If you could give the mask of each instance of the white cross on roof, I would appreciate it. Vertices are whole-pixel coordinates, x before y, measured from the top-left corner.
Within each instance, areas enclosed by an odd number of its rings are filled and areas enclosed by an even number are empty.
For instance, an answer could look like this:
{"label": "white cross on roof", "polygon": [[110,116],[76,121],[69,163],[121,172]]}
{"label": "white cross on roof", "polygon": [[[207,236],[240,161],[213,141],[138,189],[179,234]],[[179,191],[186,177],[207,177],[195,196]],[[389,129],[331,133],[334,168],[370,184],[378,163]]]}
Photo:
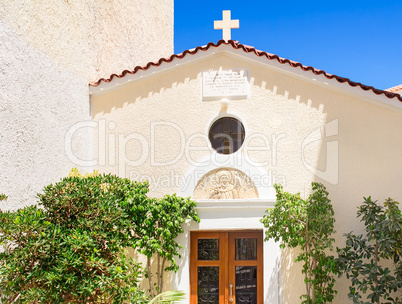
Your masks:
{"label": "white cross on roof", "polygon": [[214,22],[214,29],[222,29],[223,31],[223,38],[226,42],[227,41],[231,39],[231,29],[234,28],[239,28],[239,20],[231,20],[231,11],[229,10],[224,10],[223,13],[223,20],[215,21]]}

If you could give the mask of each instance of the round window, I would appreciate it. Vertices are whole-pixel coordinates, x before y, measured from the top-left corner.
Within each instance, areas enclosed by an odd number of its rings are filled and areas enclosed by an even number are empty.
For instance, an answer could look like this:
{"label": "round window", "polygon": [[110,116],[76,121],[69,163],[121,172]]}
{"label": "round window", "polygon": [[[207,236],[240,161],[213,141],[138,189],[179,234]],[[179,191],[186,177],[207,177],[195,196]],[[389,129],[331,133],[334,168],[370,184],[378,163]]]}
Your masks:
{"label": "round window", "polygon": [[223,117],[214,122],[210,129],[209,134],[209,139],[214,150],[221,154],[231,154],[239,150],[242,145],[244,141],[245,136],[245,132],[243,124],[237,119],[232,117]]}

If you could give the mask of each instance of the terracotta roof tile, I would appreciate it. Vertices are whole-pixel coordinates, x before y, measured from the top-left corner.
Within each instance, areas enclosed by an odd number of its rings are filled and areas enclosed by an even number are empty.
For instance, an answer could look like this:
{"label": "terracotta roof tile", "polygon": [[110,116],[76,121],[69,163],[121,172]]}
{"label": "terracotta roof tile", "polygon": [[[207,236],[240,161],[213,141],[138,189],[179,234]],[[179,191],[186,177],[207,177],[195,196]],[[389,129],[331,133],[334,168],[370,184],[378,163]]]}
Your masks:
{"label": "terracotta roof tile", "polygon": [[392,87],[388,89],[385,90],[387,91],[395,93],[395,92],[402,91],[402,84],[394,87]]}
{"label": "terracotta roof tile", "polygon": [[220,40],[216,44],[211,42],[204,46],[200,46],[191,50],[187,50],[180,54],[174,54],[167,58],[162,58],[155,62],[150,62],[144,66],[137,66],[132,70],[125,70],[119,74],[112,74],[108,79],[102,78],[95,82],[89,85],[96,88],[101,82],[109,83],[115,78],[122,78],[128,74],[135,74],[139,71],[144,71],[153,66],[155,67],[159,66],[164,62],[169,63],[176,59],[181,59],[188,55],[193,55],[199,52],[206,51],[212,48],[216,48],[223,44],[230,45],[235,49],[241,49],[247,53],[253,53],[257,56],[261,57],[265,57],[269,60],[275,60],[282,64],[287,64],[297,69],[298,67],[304,71],[310,71],[317,75],[322,75],[329,79],[334,79],[341,83],[347,83],[353,87],[359,87],[365,91],[371,91],[377,95],[384,95],[389,98],[396,98],[402,102],[402,95],[393,92],[393,88],[384,91],[379,89],[356,82],[351,81],[350,79],[331,74],[329,74],[322,70],[316,69],[310,66],[305,66],[298,62],[279,57],[279,56],[255,49],[254,47],[241,44],[236,41],[230,40],[226,42],[225,40]]}

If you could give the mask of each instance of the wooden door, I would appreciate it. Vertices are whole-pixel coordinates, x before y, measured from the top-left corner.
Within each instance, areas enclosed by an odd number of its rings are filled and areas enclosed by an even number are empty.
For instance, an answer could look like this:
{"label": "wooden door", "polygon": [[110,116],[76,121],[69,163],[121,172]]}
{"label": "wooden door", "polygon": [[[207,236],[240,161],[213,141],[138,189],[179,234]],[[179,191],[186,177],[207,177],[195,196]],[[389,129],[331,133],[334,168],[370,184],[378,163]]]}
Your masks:
{"label": "wooden door", "polygon": [[190,264],[190,304],[240,304],[244,303],[251,304],[263,304],[263,231],[197,231],[191,233]]}

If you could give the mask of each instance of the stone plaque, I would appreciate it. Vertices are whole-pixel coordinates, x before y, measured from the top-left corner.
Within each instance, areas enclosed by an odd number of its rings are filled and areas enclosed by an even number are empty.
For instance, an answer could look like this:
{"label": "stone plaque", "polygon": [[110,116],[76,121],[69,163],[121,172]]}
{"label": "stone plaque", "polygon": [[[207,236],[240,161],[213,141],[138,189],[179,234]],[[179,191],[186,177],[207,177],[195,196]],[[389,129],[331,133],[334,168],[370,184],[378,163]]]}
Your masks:
{"label": "stone plaque", "polygon": [[238,99],[243,98],[247,98],[249,95],[250,86],[249,79],[249,71],[246,69],[234,69],[230,70],[217,70],[205,72],[202,73],[202,94],[203,100],[210,100],[226,98]]}
{"label": "stone plaque", "polygon": [[202,177],[195,188],[193,198],[196,199],[235,199],[254,198],[258,198],[258,193],[254,184],[250,178],[242,172],[238,170],[230,168],[221,168],[209,172]]}

